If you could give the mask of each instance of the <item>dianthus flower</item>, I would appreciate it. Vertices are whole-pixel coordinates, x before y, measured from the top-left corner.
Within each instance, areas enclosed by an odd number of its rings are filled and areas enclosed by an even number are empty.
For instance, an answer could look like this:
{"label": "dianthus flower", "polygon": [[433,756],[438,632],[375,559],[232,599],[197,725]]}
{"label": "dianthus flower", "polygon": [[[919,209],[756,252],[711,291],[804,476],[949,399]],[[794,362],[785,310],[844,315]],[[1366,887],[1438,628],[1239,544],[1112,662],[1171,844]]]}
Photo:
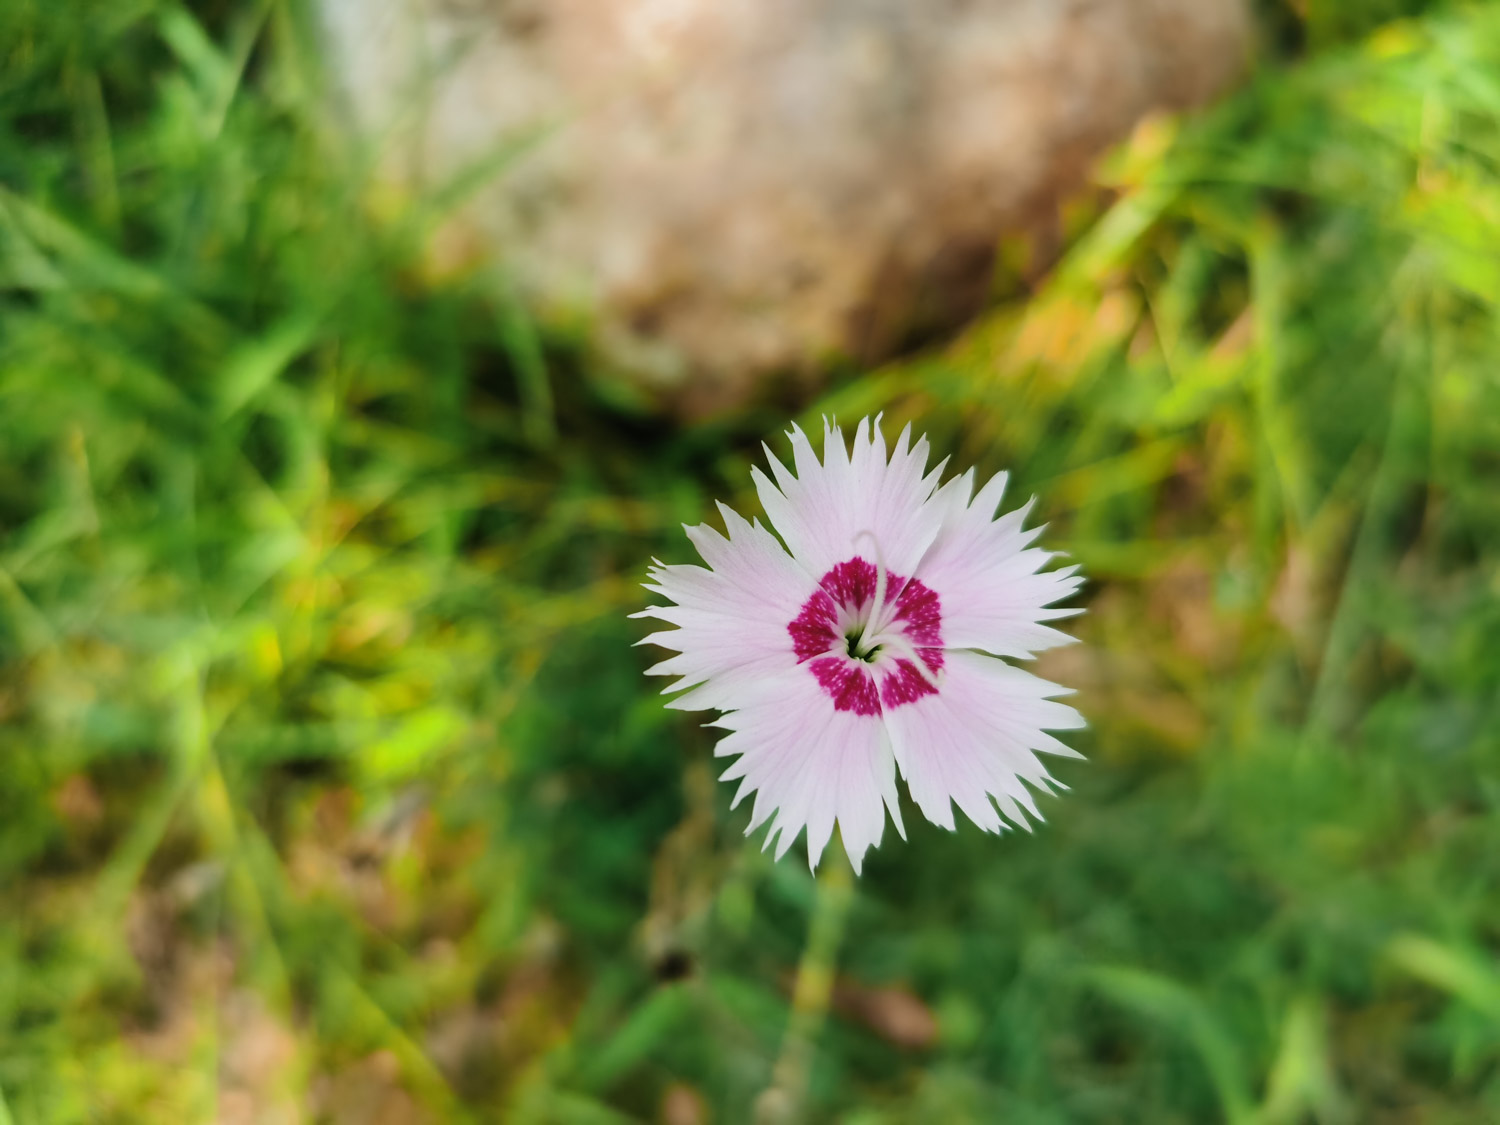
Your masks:
{"label": "dianthus flower", "polygon": [[882,837],[887,809],[904,839],[895,779],[898,769],[914,802],[930,821],[953,830],[953,803],[985,832],[1040,816],[1027,783],[1044,790],[1053,783],[1037,754],[1079,755],[1045,732],[1083,726],[1077,711],[1053,700],[1066,690],[1008,664],[1071,639],[1043,623],[1078,611],[1048,607],[1075,592],[1082,581],[1074,568],[1043,571],[1053,554],[1029,545],[1041,530],[1022,527],[1032,505],[996,517],[1007,474],[995,475],[975,495],[972,469],[939,486],[943,463],[928,471],[926,437],[911,445],[909,426],[889,452],[877,420],[861,420],[849,451],[841,429],[825,421],[822,462],[799,427],[791,429],[795,476],[766,448],[773,479],[753,470],[758,496],[777,535],[720,504],[727,537],[705,524],[685,529],[707,566],[654,564],[647,589],[673,602],[637,613],[675,626],[641,640],[676,652],[648,672],[676,677],[670,707],[724,711],[711,725],[726,729],[715,756],[738,756],[721,778],[741,781],[734,804],[755,793],[749,833],[775,815],[766,839],[780,859],[805,826],[809,861],[815,867],[836,823],[854,870]]}

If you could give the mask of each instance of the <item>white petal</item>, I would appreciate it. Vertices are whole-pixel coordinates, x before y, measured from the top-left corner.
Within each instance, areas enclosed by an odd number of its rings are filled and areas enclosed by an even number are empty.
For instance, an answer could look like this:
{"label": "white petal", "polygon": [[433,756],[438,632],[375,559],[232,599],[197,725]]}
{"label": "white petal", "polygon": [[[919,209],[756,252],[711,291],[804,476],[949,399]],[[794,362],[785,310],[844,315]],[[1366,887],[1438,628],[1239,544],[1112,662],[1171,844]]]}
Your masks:
{"label": "white petal", "polygon": [[688,709],[738,707],[739,691],[795,666],[796,657],[788,627],[817,584],[788,554],[772,534],[757,522],[752,524],[727,507],[719,505],[729,535],[727,539],[705,524],[686,531],[708,565],[653,566],[647,588],[677,604],[651,607],[632,616],[658,619],[678,628],[655,632],[638,643],[658,645],[678,653],[651,668],[649,673],[679,677],[666,691],[697,687],[668,705]]}
{"label": "white petal", "polygon": [[928,448],[925,436],[910,447],[908,428],[889,452],[878,424],[864,418],[855,431],[852,453],[845,447],[842,429],[825,421],[823,462],[819,462],[805,434],[795,426],[790,433],[794,458],[795,476],[766,448],[774,482],[758,469],[753,473],[758,492],[771,523],[798,561],[817,578],[839,563],[861,554],[873,563],[872,548],[864,533],[874,535],[888,569],[908,577],[936,538],[943,512],[929,503],[938,475],[925,473]]}
{"label": "white petal", "polygon": [[745,705],[711,724],[731,731],[714,751],[719,756],[739,755],[738,759],[722,776],[723,780],[743,779],[734,803],[755,792],[754,810],[747,834],[775,815],[765,843],[779,836],[776,857],[784,855],[804,826],[807,830],[809,863],[815,868],[837,822],[847,855],[858,874],[866,851],[881,841],[887,807],[904,837],[898,809],[893,756],[881,718],[836,711],[830,698],[805,668],[796,667],[747,694]]}
{"label": "white petal", "polygon": [[1078,757],[1074,752],[1043,731],[1082,727],[1083,720],[1073,708],[1050,700],[1066,690],[984,654],[950,650],[938,693],[886,711],[884,717],[897,762],[913,799],[931,822],[953,829],[952,802],[985,831],[999,831],[1003,826],[992,799],[1009,820],[1024,827],[1028,823],[1022,809],[1041,819],[1026,782],[1045,789],[1052,781],[1036,754],[1042,752]]}
{"label": "white petal", "polygon": [[1001,656],[1024,658],[1073,639],[1041,622],[1073,615],[1078,610],[1044,608],[1075,593],[1082,581],[1073,568],[1038,573],[1055,555],[1028,545],[1042,529],[1022,530],[1030,505],[994,519],[1006,482],[1006,474],[998,474],[970,501],[973,480],[972,471],[952,480],[935,495],[932,506],[943,511],[942,527],[917,570],[917,576],[939,596],[943,617],[942,634],[946,647],[973,648]]}

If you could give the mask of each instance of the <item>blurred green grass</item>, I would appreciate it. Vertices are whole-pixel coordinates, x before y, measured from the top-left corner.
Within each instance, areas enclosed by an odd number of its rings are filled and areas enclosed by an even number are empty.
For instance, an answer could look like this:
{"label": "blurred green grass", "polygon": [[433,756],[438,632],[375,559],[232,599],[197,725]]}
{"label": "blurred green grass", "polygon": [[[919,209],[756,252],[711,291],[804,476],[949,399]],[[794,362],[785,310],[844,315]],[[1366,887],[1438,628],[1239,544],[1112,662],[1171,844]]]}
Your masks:
{"label": "blurred green grass", "polygon": [[[707,517],[713,497],[753,510],[747,467],[782,420],[774,403],[692,427],[629,411],[568,339],[542,339],[490,274],[431,277],[421,251],[443,203],[374,222],[370,162],[326,110],[308,15],[285,1],[10,0],[0,23],[0,1121],[518,1121],[747,1120],[782,1051],[793,977],[819,897],[799,860],[773,865],[742,840],[699,727],[660,708],[629,622],[646,558],[687,556],[678,524]],[[1500,578],[1500,6],[1319,3],[1265,10],[1263,59],[1246,89],[1199,119],[1145,124],[1071,210],[1067,254],[1032,290],[1001,280],[995,311],[952,346],[840,382],[806,412],[917,421],[956,462],[1009,470],[1091,578],[1078,645],[1048,663],[1092,721],[1044,828],[998,840],[908,819],[912,841],[883,848],[821,932],[838,959],[831,1014],[809,1049],[809,1119],[880,1122],[1491,1122],[1500,1118]]]}

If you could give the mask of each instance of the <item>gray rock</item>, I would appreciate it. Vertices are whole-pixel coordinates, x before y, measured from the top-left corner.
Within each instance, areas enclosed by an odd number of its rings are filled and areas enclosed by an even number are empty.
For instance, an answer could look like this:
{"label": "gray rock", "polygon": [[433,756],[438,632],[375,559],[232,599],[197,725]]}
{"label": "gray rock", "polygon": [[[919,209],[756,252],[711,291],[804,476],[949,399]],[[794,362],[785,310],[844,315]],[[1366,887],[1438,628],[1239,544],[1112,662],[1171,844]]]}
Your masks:
{"label": "gray rock", "polygon": [[1213,95],[1240,72],[1250,33],[1242,0],[321,0],[331,59],[362,135],[376,141],[386,179],[414,192],[471,189],[436,241],[448,259],[497,261],[543,319],[583,324],[600,358],[692,413],[746,400],[771,375],[807,380],[836,360],[878,361],[914,330],[959,319],[983,300],[998,236],[1036,221],[1084,176],[1089,160],[1152,109],[1188,107]]}

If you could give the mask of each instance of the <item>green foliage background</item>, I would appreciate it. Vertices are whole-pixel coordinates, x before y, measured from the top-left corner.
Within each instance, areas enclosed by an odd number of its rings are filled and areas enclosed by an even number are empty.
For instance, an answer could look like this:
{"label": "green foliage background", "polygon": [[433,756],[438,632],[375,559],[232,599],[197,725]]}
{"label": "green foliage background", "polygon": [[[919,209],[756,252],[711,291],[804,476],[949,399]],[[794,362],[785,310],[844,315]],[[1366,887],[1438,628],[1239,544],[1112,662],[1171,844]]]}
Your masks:
{"label": "green foliage background", "polygon": [[648,557],[687,558],[679,524],[709,518],[715,497],[754,511],[747,470],[786,417],[770,406],[689,427],[630,408],[568,339],[543,339],[489,273],[431,277],[420,249],[453,197],[374,221],[368,163],[326,111],[306,14],[288,0],[9,0],[0,6],[0,1123],[172,1121],[739,1122],[776,1117],[772,1085],[800,1091],[805,1119],[850,1122],[1496,1122],[1500,1103],[1500,6],[1319,1],[1265,9],[1257,73],[1242,91],[1197,119],[1145,125],[1070,210],[1068,251],[1040,283],[999,280],[994,311],[955,343],[887,369],[844,378],[804,413],[917,422],[956,463],[1007,469],[1091,579],[1077,645],[1045,662],[1092,721],[1044,827],[998,839],[906,818],[912,839],[872,854],[860,881],[762,857],[714,776],[706,731],[661,707],[630,621]]}

